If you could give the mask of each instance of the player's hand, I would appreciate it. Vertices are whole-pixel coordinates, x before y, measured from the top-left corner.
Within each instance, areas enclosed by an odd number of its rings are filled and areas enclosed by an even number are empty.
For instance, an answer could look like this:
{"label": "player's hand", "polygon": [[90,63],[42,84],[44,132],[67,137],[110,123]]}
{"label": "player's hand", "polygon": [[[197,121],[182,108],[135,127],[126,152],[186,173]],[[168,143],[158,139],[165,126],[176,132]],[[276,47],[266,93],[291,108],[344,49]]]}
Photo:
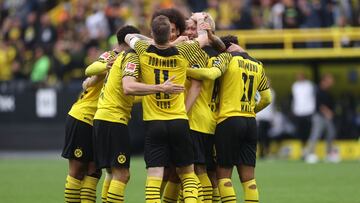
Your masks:
{"label": "player's hand", "polygon": [[107,62],[106,67],[109,71],[110,70],[117,57],[115,56],[116,57],[111,57]]}
{"label": "player's hand", "polygon": [[181,93],[185,90],[184,86],[172,83],[172,82],[176,77],[177,76],[173,76],[167,80],[162,84],[161,85],[162,92],[163,92],[167,94],[177,94]]}
{"label": "player's hand", "polygon": [[235,52],[233,51],[242,52],[246,52],[243,48],[236,44],[232,43],[230,43],[232,44],[228,47],[227,52]]}
{"label": "player's hand", "polygon": [[198,13],[193,13],[191,17],[190,18],[196,22],[199,21],[197,20],[203,18],[203,19],[207,17],[207,14],[203,12],[196,12]]}
{"label": "player's hand", "polygon": [[90,82],[90,77],[88,77],[83,81],[82,86],[83,90],[86,90],[88,88],[89,80]]}
{"label": "player's hand", "polygon": [[188,36],[179,36],[179,37],[171,43],[174,45],[175,45],[182,42],[187,41],[189,40]]}

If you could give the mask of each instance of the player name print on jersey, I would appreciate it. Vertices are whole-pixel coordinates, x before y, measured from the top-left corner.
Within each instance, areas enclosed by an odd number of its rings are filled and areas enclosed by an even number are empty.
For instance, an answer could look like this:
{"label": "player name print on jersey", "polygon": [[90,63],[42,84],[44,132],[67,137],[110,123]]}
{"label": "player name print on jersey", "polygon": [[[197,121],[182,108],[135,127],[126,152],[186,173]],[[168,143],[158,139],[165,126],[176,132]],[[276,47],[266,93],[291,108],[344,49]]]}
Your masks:
{"label": "player name print on jersey", "polygon": [[163,59],[156,57],[154,57],[150,56],[148,61],[148,65],[159,67],[162,67],[173,68],[177,66],[177,60],[175,59]]}

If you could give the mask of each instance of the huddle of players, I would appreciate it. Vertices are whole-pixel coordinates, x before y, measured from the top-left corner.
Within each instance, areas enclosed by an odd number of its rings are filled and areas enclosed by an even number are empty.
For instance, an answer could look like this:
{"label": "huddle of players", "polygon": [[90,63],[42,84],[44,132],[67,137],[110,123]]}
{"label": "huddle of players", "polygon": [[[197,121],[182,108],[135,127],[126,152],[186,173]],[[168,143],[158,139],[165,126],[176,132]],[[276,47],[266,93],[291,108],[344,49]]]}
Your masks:
{"label": "huddle of players", "polygon": [[[166,202],[219,202],[221,197],[221,202],[236,202],[236,197],[231,181],[232,167],[236,166],[243,186],[246,202],[258,202],[259,198],[254,174],[257,139],[255,113],[266,107],[272,100],[262,64],[248,55],[238,46],[236,37],[230,36],[222,38],[223,43],[214,35],[215,25],[207,14],[197,13],[186,21],[187,28],[185,33],[185,20],[175,8],[156,11],[152,19],[151,26],[153,40],[140,35],[138,30],[131,26],[122,27],[117,33],[119,47],[115,50],[106,52],[95,62],[86,69],[86,74],[90,77],[83,82],[84,91],[71,109],[66,124],[66,133],[65,144],[62,156],[69,159],[69,173],[66,179],[65,190],[65,202],[96,202],[96,186],[103,168],[107,169],[102,191],[102,202],[124,202],[125,187],[129,179],[130,149],[130,140],[127,127],[135,95],[141,95],[146,132],[145,139],[145,160],[147,169],[146,192],[146,202],[151,203]],[[254,102],[257,90],[262,97],[258,103]],[[214,158],[214,144],[216,151],[216,165]],[[225,44],[227,51],[222,53]]]}

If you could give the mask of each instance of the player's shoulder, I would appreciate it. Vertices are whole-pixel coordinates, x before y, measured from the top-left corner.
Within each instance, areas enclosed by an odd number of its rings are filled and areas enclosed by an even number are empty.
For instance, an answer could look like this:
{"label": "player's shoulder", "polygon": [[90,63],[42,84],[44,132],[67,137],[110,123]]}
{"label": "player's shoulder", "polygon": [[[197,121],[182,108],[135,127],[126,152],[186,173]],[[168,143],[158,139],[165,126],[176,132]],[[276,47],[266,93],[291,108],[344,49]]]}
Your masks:
{"label": "player's shoulder", "polygon": [[104,52],[99,56],[98,61],[106,63],[106,62],[115,57],[119,54],[119,52],[115,50],[109,50]]}
{"label": "player's shoulder", "polygon": [[147,48],[146,52],[149,53],[153,53],[159,56],[167,57],[175,55],[178,55],[179,53],[179,51],[177,47],[176,46],[172,46],[165,49],[160,49],[153,45],[151,45]]}
{"label": "player's shoulder", "polygon": [[262,65],[262,63],[258,60],[252,57],[246,52],[231,52],[231,55],[234,57],[239,56],[243,58],[244,59],[246,59],[254,62],[260,64],[258,65]]}
{"label": "player's shoulder", "polygon": [[137,56],[136,51],[134,49],[131,49],[124,51],[123,54],[125,58],[128,57]]}
{"label": "player's shoulder", "polygon": [[176,45],[177,48],[181,49],[195,47],[200,47],[199,42],[195,40],[188,40],[183,42],[182,42]]}

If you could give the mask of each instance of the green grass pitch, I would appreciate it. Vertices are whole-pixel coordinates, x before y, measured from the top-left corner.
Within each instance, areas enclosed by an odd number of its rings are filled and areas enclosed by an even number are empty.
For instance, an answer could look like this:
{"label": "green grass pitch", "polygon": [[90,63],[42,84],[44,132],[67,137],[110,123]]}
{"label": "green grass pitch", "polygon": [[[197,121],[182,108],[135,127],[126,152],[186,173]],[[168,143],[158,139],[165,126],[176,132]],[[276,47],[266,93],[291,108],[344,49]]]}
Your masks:
{"label": "green grass pitch", "polygon": [[[338,164],[322,163],[309,165],[302,162],[292,161],[259,161],[256,169],[257,177],[257,181],[260,193],[260,202],[265,203],[360,203],[360,161],[344,162]],[[0,202],[15,203],[36,203],[57,203],[64,202],[63,195],[64,183],[67,172],[67,161],[62,159],[27,158],[25,159],[0,159]],[[139,203],[144,202],[144,194],[145,172],[144,163],[141,157],[132,158],[131,167],[131,175],[130,182],[126,189],[126,197],[125,202],[130,203]],[[235,186],[238,198],[238,202],[243,202],[242,189],[234,170],[233,182]],[[101,181],[97,189],[101,190]],[[98,202],[100,202],[100,196],[98,192]]]}

